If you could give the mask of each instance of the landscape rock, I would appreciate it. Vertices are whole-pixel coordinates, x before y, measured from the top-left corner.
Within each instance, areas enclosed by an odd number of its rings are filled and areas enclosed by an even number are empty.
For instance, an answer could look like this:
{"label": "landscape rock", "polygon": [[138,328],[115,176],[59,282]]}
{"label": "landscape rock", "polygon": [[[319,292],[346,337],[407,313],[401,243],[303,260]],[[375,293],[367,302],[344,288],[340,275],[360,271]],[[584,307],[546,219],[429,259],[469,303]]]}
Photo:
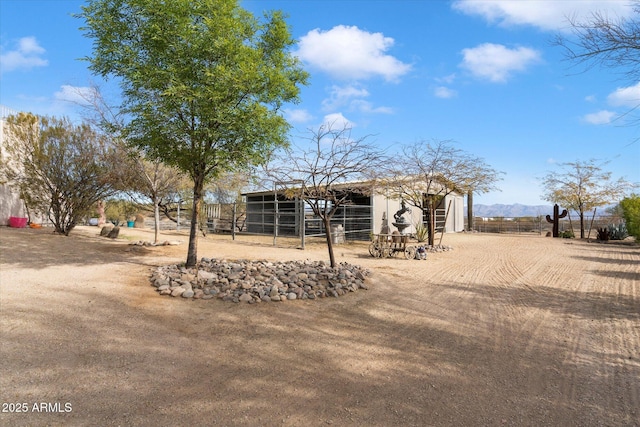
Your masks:
{"label": "landscape rock", "polygon": [[160,295],[207,300],[216,298],[228,302],[242,302],[252,304],[262,302],[297,300],[316,300],[329,296],[338,297],[362,289],[368,289],[365,280],[372,273],[364,268],[346,263],[342,263],[335,268],[331,268],[323,262],[306,261],[276,262],[243,260],[229,261],[206,258],[202,258],[197,269],[174,265],[159,267],[152,272],[150,280]]}
{"label": "landscape rock", "polygon": [[135,219],[134,226],[136,228],[145,228],[145,223],[144,225],[145,220],[145,217],[141,214],[137,214]]}
{"label": "landscape rock", "polygon": [[101,228],[100,232],[100,236],[103,237],[107,237],[112,229],[113,229],[113,225],[105,225]]}
{"label": "landscape rock", "polygon": [[118,238],[120,230],[120,227],[116,226],[114,226],[109,232],[107,236],[109,238],[114,239]]}

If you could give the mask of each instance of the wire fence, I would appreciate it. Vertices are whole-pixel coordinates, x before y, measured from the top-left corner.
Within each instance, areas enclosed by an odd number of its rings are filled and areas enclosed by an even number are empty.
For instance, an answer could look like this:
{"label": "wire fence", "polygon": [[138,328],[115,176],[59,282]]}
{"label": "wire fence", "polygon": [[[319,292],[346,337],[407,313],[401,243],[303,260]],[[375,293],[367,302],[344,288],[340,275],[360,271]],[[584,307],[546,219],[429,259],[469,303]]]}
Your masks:
{"label": "wire fence", "polygon": [[[539,216],[537,217],[502,217],[490,218],[474,217],[474,231],[484,233],[497,233],[530,234],[532,233],[543,234],[551,233],[553,229],[553,224],[546,221],[546,217]],[[598,228],[606,228],[610,226],[618,226],[624,223],[623,219],[619,217],[610,215],[605,215],[593,216],[585,215],[584,221],[585,237],[596,238]],[[558,224],[560,233],[571,231],[576,236],[580,236],[580,222],[579,218],[574,215],[559,220]]]}

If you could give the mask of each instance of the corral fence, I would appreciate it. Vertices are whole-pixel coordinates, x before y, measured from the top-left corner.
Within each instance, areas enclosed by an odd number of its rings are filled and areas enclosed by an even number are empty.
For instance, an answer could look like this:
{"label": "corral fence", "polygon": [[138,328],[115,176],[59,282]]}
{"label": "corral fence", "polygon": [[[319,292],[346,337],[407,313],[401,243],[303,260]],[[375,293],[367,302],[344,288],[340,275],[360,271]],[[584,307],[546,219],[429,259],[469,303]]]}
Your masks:
{"label": "corral fence", "polygon": [[206,225],[207,232],[219,233],[224,232],[233,234],[245,231],[246,225],[246,205],[238,203],[223,204],[217,203],[215,204],[204,204],[202,211],[202,217]]}
{"label": "corral fence", "polygon": [[[534,233],[541,234],[546,234],[552,232],[553,224],[546,221],[546,216],[538,216],[536,217],[496,217],[492,218],[474,217],[474,231],[485,233],[501,233],[524,234]],[[585,228],[585,237],[590,238],[596,238],[598,228],[605,228],[611,225],[617,226],[625,221],[619,217],[610,215],[596,215],[596,216],[585,214],[584,222]],[[559,220],[559,232],[572,231],[576,237],[580,235],[580,221],[578,215],[574,214]]]}
{"label": "corral fence", "polygon": [[[219,233],[230,234],[233,240],[238,236],[268,236],[273,238],[274,245],[279,237],[290,242],[296,240],[303,248],[306,241],[325,240],[327,231],[323,221],[314,214],[310,206],[299,199],[279,199],[274,203],[273,199],[253,197],[241,203],[222,204],[218,203],[207,203],[202,206],[200,230],[204,233]],[[359,205],[347,204],[338,208],[330,222],[330,232],[334,243],[341,243],[356,240],[369,240],[372,232],[372,207],[368,205]],[[190,225],[190,214],[188,209],[183,209],[178,216],[178,222],[162,221],[162,229],[188,229]],[[147,218],[148,226],[153,228],[153,218]]]}
{"label": "corral fence", "polygon": [[539,217],[496,217],[492,218],[478,217],[474,217],[473,226],[474,224],[474,231],[485,233],[513,233],[517,234],[530,233],[535,233],[542,234],[543,230],[546,226],[542,222],[547,223],[545,218]]}
{"label": "corral fence", "polygon": [[276,244],[278,237],[299,238],[302,248],[308,239],[320,239],[325,240],[328,231],[334,243],[340,243],[353,240],[368,240],[372,232],[372,206],[368,204],[346,204],[339,207],[330,222],[330,229],[327,230],[321,218],[314,213],[310,205],[303,200],[298,198],[288,199],[280,195],[276,197],[272,194],[259,194],[246,197],[246,227],[243,233],[269,236],[273,236],[274,244]]}

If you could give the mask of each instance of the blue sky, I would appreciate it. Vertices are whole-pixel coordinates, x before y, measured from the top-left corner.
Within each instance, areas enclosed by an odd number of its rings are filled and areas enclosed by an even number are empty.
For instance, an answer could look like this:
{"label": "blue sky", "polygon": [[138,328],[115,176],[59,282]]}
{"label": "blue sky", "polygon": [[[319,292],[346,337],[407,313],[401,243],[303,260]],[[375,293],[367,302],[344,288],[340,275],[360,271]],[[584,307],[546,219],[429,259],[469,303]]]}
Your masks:
{"label": "blue sky", "polygon": [[[640,83],[626,80],[616,70],[597,68],[586,71],[563,60],[561,49],[551,46],[553,35],[567,31],[567,16],[586,17],[598,10],[613,16],[629,16],[633,13],[627,1],[539,1],[317,0],[262,1],[242,1],[243,6],[257,15],[267,8],[286,11],[293,35],[298,42],[295,52],[311,74],[310,85],[302,89],[300,104],[287,107],[286,114],[297,135],[328,121],[350,123],[356,136],[372,135],[367,139],[394,152],[404,144],[434,139],[455,141],[456,147],[483,158],[490,166],[505,173],[499,191],[475,196],[474,203],[544,204],[539,178],[551,171],[559,170],[558,163],[594,159],[609,162],[604,168],[630,181],[640,182],[640,130],[625,113],[640,103]],[[11,109],[50,115],[77,115],[74,98],[93,83],[98,83],[108,97],[118,93],[118,88],[98,80],[87,69],[87,63],[78,59],[91,54],[91,43],[78,29],[83,23],[70,15],[80,11],[81,1],[0,0],[0,104]]]}

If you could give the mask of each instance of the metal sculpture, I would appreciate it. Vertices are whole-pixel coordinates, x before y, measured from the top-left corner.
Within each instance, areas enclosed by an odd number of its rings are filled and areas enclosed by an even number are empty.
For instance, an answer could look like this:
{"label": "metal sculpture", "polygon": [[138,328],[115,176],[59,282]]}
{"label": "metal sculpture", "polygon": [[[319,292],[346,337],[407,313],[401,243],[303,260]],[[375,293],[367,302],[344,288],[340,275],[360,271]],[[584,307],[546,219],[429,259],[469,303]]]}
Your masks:
{"label": "metal sculpture", "polygon": [[558,204],[554,204],[554,214],[553,219],[550,215],[546,215],[546,221],[553,224],[553,237],[559,237],[559,219],[563,218],[567,216],[568,212],[565,208],[562,212],[563,213],[559,213],[559,208]]}

